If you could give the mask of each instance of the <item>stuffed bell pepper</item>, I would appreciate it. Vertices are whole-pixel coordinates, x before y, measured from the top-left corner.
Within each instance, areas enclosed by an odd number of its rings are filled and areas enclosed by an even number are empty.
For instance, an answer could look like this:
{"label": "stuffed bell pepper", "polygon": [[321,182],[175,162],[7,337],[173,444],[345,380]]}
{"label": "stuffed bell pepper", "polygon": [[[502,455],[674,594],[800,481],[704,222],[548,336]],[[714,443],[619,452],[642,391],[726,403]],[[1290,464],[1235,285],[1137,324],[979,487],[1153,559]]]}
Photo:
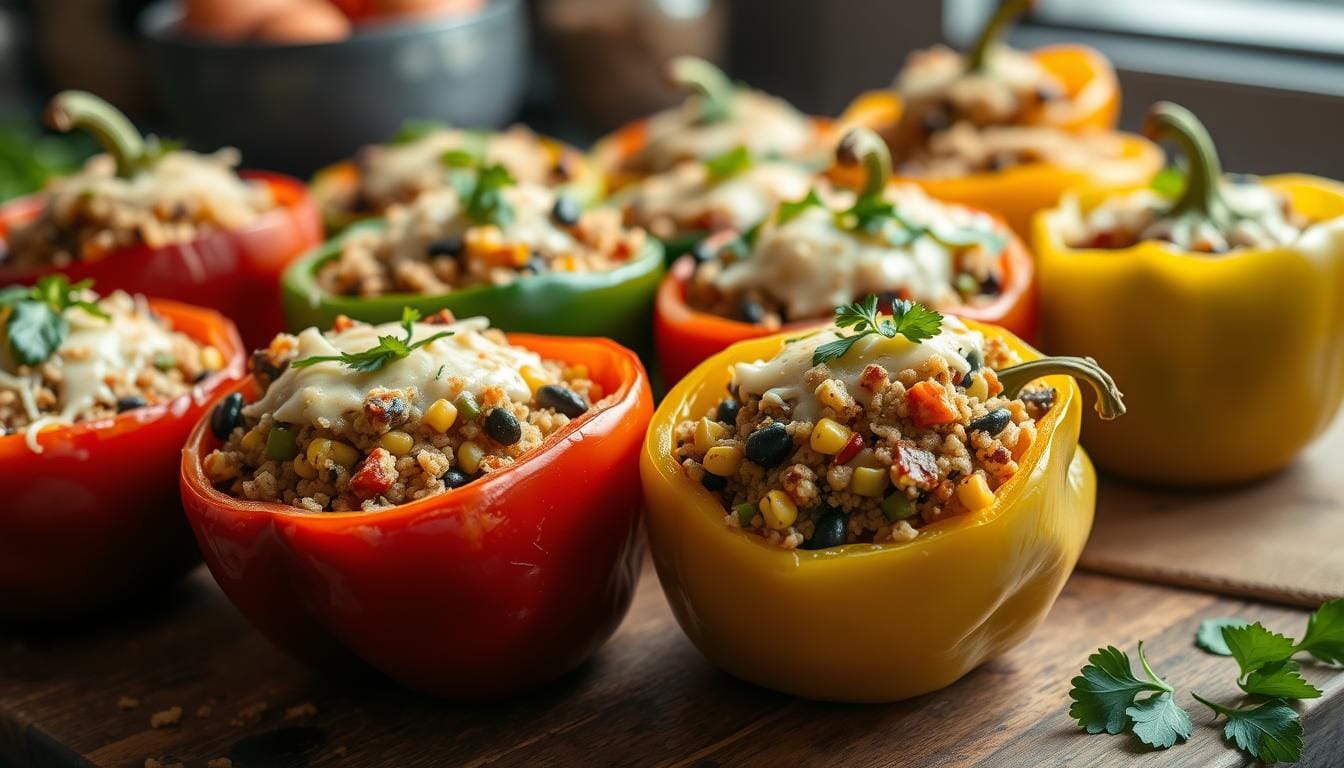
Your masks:
{"label": "stuffed bell pepper", "polygon": [[219,392],[239,381],[244,373],[243,347],[232,324],[215,312],[115,291],[99,299],[85,283],[71,285],[63,275],[41,277],[36,286],[0,288],[0,494],[0,619],[34,620],[66,617],[154,587],[165,589],[199,559],[181,509],[174,477],[185,438]]}
{"label": "stuffed bell pepper", "polygon": [[829,123],[804,114],[782,99],[736,83],[707,61],[690,57],[675,58],[668,67],[671,81],[693,92],[681,105],[622,127],[596,144],[591,155],[606,175],[609,189],[616,190],[647,176],[667,172],[687,160],[706,161],[742,147],[753,157],[780,159],[814,165],[823,160],[831,134]]}
{"label": "stuffed bell pepper", "polygon": [[998,43],[1003,30],[1030,5],[1030,0],[1003,0],[969,52],[959,53],[942,45],[912,54],[890,90],[861,95],[840,119],[841,126],[866,125],[878,131],[891,147],[898,175],[918,184],[935,197],[998,213],[1024,238],[1033,212],[1054,205],[1065,190],[1082,185],[1127,186],[1139,184],[1161,166],[1161,152],[1141,138],[1113,132],[1119,109],[1119,86],[1111,65],[1099,52],[1082,46],[1053,46],[1025,53]]}
{"label": "stuffed bell pepper", "polygon": [[1033,334],[1036,309],[1032,259],[1014,234],[988,214],[931,199],[912,185],[889,185],[890,160],[884,143],[870,131],[859,129],[846,136],[837,150],[838,163],[863,167],[867,185],[857,194],[818,183],[803,197],[782,203],[762,225],[742,233],[727,230],[708,238],[674,264],[658,291],[655,309],[655,332],[661,372],[673,383],[703,360],[736,341],[768,335],[783,327],[826,321],[838,306],[872,293],[881,296],[885,307],[898,298],[913,299],[965,317],[1001,324],[1024,337]]}
{"label": "stuffed bell pepper", "polygon": [[253,356],[254,377],[228,395],[192,434],[182,458],[182,497],[207,564],[227,595],[261,632],[295,657],[320,664],[359,659],[407,687],[442,696],[467,698],[509,695],[565,674],[594,652],[614,630],[629,605],[642,556],[637,455],[651,412],[651,393],[636,355],[607,340],[504,335],[479,318],[457,321],[445,310],[424,321],[409,307],[399,322],[371,326],[344,318],[328,333],[311,327],[295,335],[281,334]]}
{"label": "stuffed bell pepper", "polygon": [[485,315],[501,330],[580,336],[608,336],[636,349],[649,348],[651,300],[663,272],[662,247],[642,230],[624,228],[619,211],[609,208],[585,210],[576,198],[546,186],[516,179],[506,167],[466,150],[449,152],[442,161],[452,166],[449,186],[421,194],[411,203],[390,208],[384,219],[359,224],[294,263],[283,278],[283,299],[290,328],[328,327],[341,315],[373,323],[396,322],[407,305],[427,316],[445,308],[460,316]]}
{"label": "stuffed bell pepper", "polygon": [[1162,103],[1151,110],[1146,129],[1155,140],[1171,140],[1183,151],[1186,172],[1161,174],[1149,188],[1124,193],[1084,192],[1036,218],[1034,240],[1039,258],[1044,340],[1050,352],[1089,352],[1124,381],[1136,416],[1113,424],[1088,423],[1084,439],[1103,470],[1131,479],[1168,485],[1199,486],[1241,482],[1269,474],[1287,465],[1336,415],[1344,389],[1344,184],[1305,176],[1252,177],[1224,175],[1210,136],[1195,116],[1177,105]]}
{"label": "stuffed bell pepper", "polygon": [[1098,411],[1111,418],[1125,411],[1115,384],[1090,359],[1042,357],[1003,329],[958,321],[911,302],[897,301],[890,317],[879,316],[876,296],[864,301],[839,308],[834,325],[742,342],[706,361],[672,390],[654,416],[641,459],[651,551],[663,588],[682,628],[709,659],[735,676],[769,688],[808,698],[860,702],[897,700],[943,688],[986,660],[1020,643],[1045,616],[1076,561],[1092,525],[1096,476],[1077,443],[1082,405],[1075,375],[1098,389]]}
{"label": "stuffed bell pepper", "polygon": [[106,152],[91,159],[80,172],[55,182],[44,192],[0,206],[0,283],[32,284],[45,275],[62,272],[75,281],[94,279],[102,290],[119,290],[167,297],[216,310],[238,320],[244,338],[255,344],[283,327],[277,287],[281,271],[298,255],[320,242],[321,228],[317,212],[300,181],[272,174],[236,172],[237,152],[223,149],[209,156],[181,150],[155,138],[143,138],[123,115],[97,97],[81,92],[65,92],[53,98],[47,118],[59,130],[86,130],[101,142]]}
{"label": "stuffed bell pepper", "polygon": [[365,146],[352,159],[324,168],[315,175],[311,187],[328,231],[337,232],[357,220],[384,215],[391,206],[408,204],[424,193],[453,184],[453,172],[448,160],[455,152],[470,151],[506,168],[513,177],[525,182],[555,187],[586,206],[601,197],[603,181],[584,154],[556,140],[537,134],[521,124],[496,133],[454,129],[436,122],[408,121],[388,144]]}

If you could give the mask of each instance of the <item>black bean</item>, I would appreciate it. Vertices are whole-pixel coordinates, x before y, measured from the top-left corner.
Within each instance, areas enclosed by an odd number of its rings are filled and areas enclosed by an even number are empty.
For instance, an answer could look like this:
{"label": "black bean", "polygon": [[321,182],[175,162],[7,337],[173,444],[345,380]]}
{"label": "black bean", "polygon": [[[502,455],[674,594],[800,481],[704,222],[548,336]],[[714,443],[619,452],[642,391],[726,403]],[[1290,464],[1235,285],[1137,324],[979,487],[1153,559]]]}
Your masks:
{"label": "black bean", "polygon": [[440,477],[446,487],[451,489],[460,487],[470,482],[471,478],[456,469],[449,469]]}
{"label": "black bean", "polygon": [[563,226],[573,226],[578,223],[582,214],[582,209],[577,201],[566,195],[557,195],[551,214],[555,222]]}
{"label": "black bean", "polygon": [[556,385],[545,385],[538,389],[536,395],[538,405],[543,408],[551,408],[571,418],[576,418],[588,410],[588,404],[582,396],[567,387]]}
{"label": "black bean", "polygon": [[431,241],[427,246],[427,254],[431,257],[438,257],[443,256],[456,257],[462,254],[465,249],[465,244],[463,238],[459,236],[448,236]]}
{"label": "black bean", "polygon": [[205,380],[216,372],[208,370],[203,370],[196,376],[193,383],[199,383]]}
{"label": "black bean", "polygon": [[730,425],[736,424],[737,417],[741,406],[735,399],[729,398],[723,400],[718,406],[716,413],[717,420],[723,423]]}
{"label": "black bean", "polygon": [[243,395],[235,391],[223,398],[215,407],[212,412],[210,422],[212,432],[216,438],[223,440],[227,438],[234,428],[242,425]]}
{"label": "black bean", "polygon": [[802,545],[804,549],[815,550],[839,546],[845,543],[847,527],[847,520],[845,514],[837,509],[829,508],[816,519],[813,536]]}
{"label": "black bean", "polygon": [[521,427],[515,416],[505,408],[495,408],[487,414],[484,425],[484,429],[487,435],[497,442],[503,445],[513,445],[521,439]]}
{"label": "black bean", "polygon": [[120,413],[141,408],[147,406],[147,401],[142,396],[134,395],[119,398],[116,403],[117,412]]}
{"label": "black bean", "polygon": [[738,309],[738,313],[741,319],[752,324],[759,324],[765,319],[765,310],[760,303],[753,299],[748,297],[743,299],[739,304]]}
{"label": "black bean", "polygon": [[548,263],[546,259],[534,250],[527,263],[523,266],[522,271],[527,273],[538,274],[545,273],[548,269]]}
{"label": "black bean", "polygon": [[1001,284],[999,278],[995,274],[991,273],[980,283],[980,294],[992,296],[997,295],[1001,292]]}
{"label": "black bean", "polygon": [[279,377],[287,367],[288,363],[278,366],[272,363],[266,349],[258,349],[253,352],[250,359],[250,369],[264,386],[274,379]]}
{"label": "black bean", "polygon": [[982,354],[979,350],[973,349],[965,355],[969,366],[969,371],[963,378],[961,382],[962,386],[968,388],[972,385],[975,374],[983,367],[983,358]]}
{"label": "black bean", "polygon": [[772,468],[784,462],[794,449],[793,441],[783,423],[775,422],[758,430],[748,436],[745,445],[745,458],[764,468]]}
{"label": "black bean", "polygon": [[985,415],[972,421],[968,427],[968,431],[982,431],[992,436],[996,436],[1005,429],[1011,421],[1011,412],[1005,408],[998,408],[990,411]]}
{"label": "black bean", "polygon": [[719,492],[725,489],[728,483],[727,478],[716,475],[707,471],[703,474],[702,481],[702,485],[707,489],[714,492]]}
{"label": "black bean", "polygon": [[1048,410],[1053,404],[1057,394],[1055,388],[1045,388],[1043,389],[1024,389],[1020,395],[1020,399],[1028,405],[1037,407],[1043,410]]}

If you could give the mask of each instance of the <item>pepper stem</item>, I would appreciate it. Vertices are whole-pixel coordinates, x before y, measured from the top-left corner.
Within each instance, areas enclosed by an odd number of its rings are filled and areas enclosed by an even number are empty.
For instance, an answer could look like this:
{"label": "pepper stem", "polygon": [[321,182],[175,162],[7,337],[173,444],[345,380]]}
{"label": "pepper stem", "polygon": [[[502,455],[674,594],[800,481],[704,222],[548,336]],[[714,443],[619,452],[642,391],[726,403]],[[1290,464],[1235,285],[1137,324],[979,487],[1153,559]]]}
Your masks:
{"label": "pepper stem", "polygon": [[1033,5],[1033,0],[1001,0],[997,8],[966,55],[967,70],[971,72],[981,72],[987,67],[989,52],[1002,36],[1010,24],[1025,13]]}
{"label": "pepper stem", "polygon": [[728,118],[735,89],[734,85],[724,72],[713,64],[701,58],[689,56],[680,56],[670,61],[668,68],[668,74],[673,83],[697,92],[701,97],[701,118],[706,122],[717,122]]}
{"label": "pepper stem", "polygon": [[890,152],[885,142],[873,131],[867,128],[855,128],[846,134],[837,146],[836,155],[837,164],[843,166],[856,166],[862,163],[868,172],[862,194],[866,196],[880,195],[885,189],[892,176],[892,162]]}
{"label": "pepper stem", "polygon": [[1166,213],[1165,217],[1195,216],[1221,226],[1237,219],[1235,211],[1226,203],[1221,193],[1222,169],[1215,145],[1206,128],[1194,114],[1182,106],[1169,102],[1158,102],[1151,107],[1146,119],[1144,129],[1146,136],[1155,141],[1171,140],[1178,144],[1186,158],[1188,168],[1183,192]]}
{"label": "pepper stem", "polygon": [[76,90],[68,90],[59,93],[50,100],[45,114],[47,123],[53,128],[62,132],[80,129],[93,136],[116,162],[118,177],[129,178],[142,168],[146,155],[146,142],[127,117],[106,101],[90,93]]}
{"label": "pepper stem", "polygon": [[1004,397],[1016,398],[1027,384],[1045,376],[1054,375],[1068,375],[1087,382],[1095,389],[1097,397],[1095,406],[1098,414],[1103,420],[1112,420],[1126,412],[1122,394],[1118,389],[1112,377],[1091,358],[1069,357],[1047,357],[1023,363],[997,371],[997,376],[1004,389]]}

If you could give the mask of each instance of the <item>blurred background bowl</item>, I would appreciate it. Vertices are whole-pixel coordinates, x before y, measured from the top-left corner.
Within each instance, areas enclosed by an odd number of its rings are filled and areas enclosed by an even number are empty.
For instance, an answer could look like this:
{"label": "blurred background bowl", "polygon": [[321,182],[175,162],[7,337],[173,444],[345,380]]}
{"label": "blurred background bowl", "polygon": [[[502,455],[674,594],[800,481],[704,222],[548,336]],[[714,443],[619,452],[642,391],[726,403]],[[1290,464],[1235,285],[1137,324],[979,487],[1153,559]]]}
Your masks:
{"label": "blurred background bowl", "polygon": [[240,149],[247,165],[306,175],[323,165],[349,156],[361,145],[388,140],[406,118],[441,120],[464,127],[501,127],[515,115],[526,86],[530,55],[526,12],[522,0],[490,0],[481,12],[468,16],[397,21],[359,26],[350,38],[330,43],[280,44],[253,41],[219,42],[184,34],[179,27],[183,11],[177,0],[164,0],[147,8],[140,18],[140,29],[148,41],[151,78],[163,111],[166,134],[186,140],[191,147],[205,151],[229,145]]}

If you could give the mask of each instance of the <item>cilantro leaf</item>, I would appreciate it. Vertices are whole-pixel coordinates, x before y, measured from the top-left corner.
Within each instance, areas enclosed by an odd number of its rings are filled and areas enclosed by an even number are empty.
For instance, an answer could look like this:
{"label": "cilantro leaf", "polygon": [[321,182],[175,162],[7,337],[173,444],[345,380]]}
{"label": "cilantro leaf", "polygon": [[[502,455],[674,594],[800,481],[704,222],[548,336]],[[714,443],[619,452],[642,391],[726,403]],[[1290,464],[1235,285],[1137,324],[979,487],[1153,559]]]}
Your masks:
{"label": "cilantro leaf", "polygon": [[420,318],[420,313],[412,308],[404,307],[401,323],[405,336],[404,340],[388,335],[379,337],[379,343],[372,348],[361,352],[346,352],[333,356],[315,356],[293,361],[290,365],[295,368],[303,368],[323,362],[338,362],[359,373],[368,373],[380,370],[388,364],[406,357],[415,350],[441,338],[453,335],[452,331],[439,332],[413,343],[414,325]]}
{"label": "cilantro leaf", "polygon": [[11,305],[11,313],[6,324],[6,331],[15,360],[24,365],[36,365],[48,359],[59,347],[68,334],[68,325],[63,316],[44,302],[25,300]]}
{"label": "cilantro leaf", "polygon": [[1134,705],[1127,708],[1125,712],[1133,721],[1132,731],[1143,743],[1158,749],[1170,748],[1178,742],[1187,740],[1192,733],[1193,725],[1188,713],[1175,703],[1172,694],[1166,692],[1137,701]]}
{"label": "cilantro leaf", "polygon": [[776,216],[776,224],[781,226],[796,218],[810,208],[825,206],[816,188],[811,188],[805,197],[796,201],[784,201],[779,205]]}
{"label": "cilantro leaf", "polygon": [[1224,656],[1231,656],[1232,654],[1223,637],[1222,631],[1224,627],[1244,627],[1249,623],[1239,618],[1216,618],[1203,621],[1196,634],[1196,645],[1207,652],[1212,654]]}
{"label": "cilantro leaf", "polygon": [[892,316],[895,326],[895,333],[883,333],[889,337],[899,334],[916,343],[932,338],[940,333],[943,319],[941,314],[921,304],[903,299],[898,299],[892,303]]}
{"label": "cilantro leaf", "polygon": [[744,172],[752,167],[754,160],[745,146],[739,145],[734,149],[705,161],[710,180],[716,183],[720,182]]}
{"label": "cilantro leaf", "polygon": [[513,220],[513,208],[502,195],[503,188],[514,185],[515,181],[510,173],[503,165],[495,164],[483,168],[479,171],[474,188],[467,200],[466,209],[472,220],[479,224],[493,224],[502,228],[508,226]]}
{"label": "cilantro leaf", "polygon": [[812,364],[817,365],[844,356],[860,338],[873,334],[891,338],[902,335],[912,342],[919,343],[940,333],[943,315],[918,303],[899,299],[892,302],[892,319],[880,319],[878,312],[878,298],[870,294],[861,302],[856,302],[836,308],[835,325],[841,329],[852,328],[854,333],[820,345],[813,351]]}
{"label": "cilantro leaf", "polygon": [[437,131],[447,129],[448,125],[438,120],[409,119],[405,121],[391,139],[393,144],[403,144],[415,142]]}
{"label": "cilantro leaf", "polygon": [[[1149,680],[1142,680],[1134,676],[1129,656],[1112,645],[1100,649],[1088,658],[1088,664],[1082,668],[1080,676],[1073,678],[1069,694],[1073,702],[1068,713],[1089,733],[1105,732],[1114,735],[1123,732],[1130,724],[1132,715],[1126,711],[1133,706],[1138,695],[1147,691],[1171,694],[1173,689],[1149,670],[1140,643],[1139,656]],[[1145,733],[1155,734],[1156,730],[1149,726]]]}
{"label": "cilantro leaf", "polygon": [[459,168],[476,169],[480,167],[481,163],[479,156],[471,152],[464,149],[451,149],[440,155],[440,162],[448,168]]}
{"label": "cilantro leaf", "polygon": [[1270,700],[1257,706],[1237,709],[1221,706],[1194,694],[1194,698],[1228,720],[1224,728],[1225,737],[1234,743],[1237,748],[1251,757],[1267,763],[1296,762],[1301,758],[1303,727],[1298,713],[1281,699]]}
{"label": "cilantro leaf", "polygon": [[1185,188],[1187,171],[1185,159],[1178,159],[1175,163],[1165,166],[1154,175],[1150,182],[1150,187],[1161,196],[1173,200],[1181,196]]}
{"label": "cilantro leaf", "polygon": [[1344,664],[1344,598],[1326,602],[1309,617],[1306,633],[1303,639],[1297,646],[1297,650],[1306,651],[1319,660],[1329,663]]}
{"label": "cilantro leaf", "polygon": [[1287,699],[1307,699],[1320,697],[1323,693],[1301,677],[1299,663],[1289,660],[1267,663],[1249,673],[1239,685],[1248,694]]}
{"label": "cilantro leaf", "polygon": [[1268,663],[1288,660],[1296,650],[1292,639],[1274,632],[1257,622],[1243,627],[1228,626],[1222,629],[1223,638],[1231,654],[1237,661],[1243,676]]}
{"label": "cilantro leaf", "polygon": [[813,353],[812,364],[817,365],[827,361],[840,358],[847,354],[854,344],[867,334],[855,334],[857,335],[844,336],[816,347]]}

